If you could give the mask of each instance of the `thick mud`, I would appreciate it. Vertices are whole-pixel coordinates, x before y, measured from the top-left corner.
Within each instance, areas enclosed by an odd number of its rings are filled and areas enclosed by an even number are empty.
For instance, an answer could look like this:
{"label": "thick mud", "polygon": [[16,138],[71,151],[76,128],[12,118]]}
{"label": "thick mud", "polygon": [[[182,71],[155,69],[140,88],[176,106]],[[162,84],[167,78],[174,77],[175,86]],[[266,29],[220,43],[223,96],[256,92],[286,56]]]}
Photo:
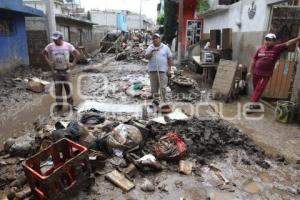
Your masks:
{"label": "thick mud", "polygon": [[[80,191],[73,199],[114,199],[118,200],[163,199],[170,200],[183,198],[192,200],[211,199],[228,200],[239,199],[250,200],[267,199],[278,200],[285,199],[294,200],[299,199],[300,177],[299,166],[288,164],[282,157],[270,158],[243,133],[223,120],[214,117],[198,118],[189,114],[189,119],[185,121],[174,121],[164,125],[152,122],[147,126],[151,131],[149,136],[141,147],[135,153],[140,156],[150,153],[154,154],[153,147],[162,135],[170,131],[174,131],[181,135],[187,145],[187,153],[184,159],[194,163],[192,174],[186,175],[178,173],[178,162],[160,160],[163,170],[159,172],[147,172],[137,171],[132,179],[136,187],[127,193],[103,178],[108,173],[118,168],[122,170],[131,163],[122,158],[111,156],[93,171],[92,177],[95,183],[88,189]],[[141,105],[149,105],[153,100],[145,100],[139,97],[133,97],[126,94],[126,89],[135,81],[139,80],[147,86],[149,82],[145,63],[138,61],[131,62],[115,61],[113,56],[105,56],[101,54],[95,57],[91,64],[87,66],[81,66],[74,72],[75,80],[76,97],[79,107],[79,112],[93,108],[100,110],[111,124],[97,131],[89,126],[90,132],[97,136],[108,132],[119,123],[125,123],[133,119],[141,120]],[[18,187],[18,183],[11,184],[16,180],[21,180],[22,171],[21,164],[24,159],[2,155],[0,159],[0,188],[4,195],[13,187]],[[167,102],[172,104],[184,103],[188,106],[207,101],[210,94],[196,81],[197,85],[193,88],[185,89],[171,84],[167,96]],[[80,119],[78,113],[73,113],[69,119],[65,113],[55,117],[46,115],[35,123],[35,129],[26,130],[25,133],[32,132],[36,139],[50,135],[55,123],[59,120],[67,121]],[[145,178],[149,179],[155,186],[155,192],[145,192],[140,188]],[[145,92],[150,88],[145,86]],[[36,147],[35,151],[40,150]]]}

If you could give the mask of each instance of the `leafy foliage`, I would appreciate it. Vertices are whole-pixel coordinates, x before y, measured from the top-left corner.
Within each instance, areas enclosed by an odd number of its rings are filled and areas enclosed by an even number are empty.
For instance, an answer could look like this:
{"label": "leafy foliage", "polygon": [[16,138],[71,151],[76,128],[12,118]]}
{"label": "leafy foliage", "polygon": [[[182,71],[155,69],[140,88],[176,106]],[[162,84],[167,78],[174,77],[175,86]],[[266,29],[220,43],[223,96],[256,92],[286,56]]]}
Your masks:
{"label": "leafy foliage", "polygon": [[200,14],[202,14],[208,10],[209,9],[209,5],[208,0],[197,0],[197,9]]}
{"label": "leafy foliage", "polygon": [[159,25],[163,25],[165,20],[165,15],[164,14],[160,14],[162,15],[158,16],[157,21],[158,26]]}
{"label": "leafy foliage", "polygon": [[165,17],[164,24],[164,37],[165,41],[169,44],[171,44],[176,32],[177,27],[176,16],[177,6],[176,1],[172,0],[164,0],[165,5],[164,8]]}

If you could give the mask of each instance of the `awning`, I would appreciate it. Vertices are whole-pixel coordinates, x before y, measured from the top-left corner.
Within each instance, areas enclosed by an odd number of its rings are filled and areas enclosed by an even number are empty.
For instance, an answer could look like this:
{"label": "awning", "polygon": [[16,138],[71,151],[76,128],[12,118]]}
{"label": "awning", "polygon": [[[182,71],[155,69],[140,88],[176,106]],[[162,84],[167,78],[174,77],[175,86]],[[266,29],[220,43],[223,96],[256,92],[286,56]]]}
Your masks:
{"label": "awning", "polygon": [[25,6],[21,4],[17,1],[14,1],[0,0],[0,10],[5,10],[13,12],[19,13],[25,16],[44,16],[44,15],[43,11],[27,6]]}

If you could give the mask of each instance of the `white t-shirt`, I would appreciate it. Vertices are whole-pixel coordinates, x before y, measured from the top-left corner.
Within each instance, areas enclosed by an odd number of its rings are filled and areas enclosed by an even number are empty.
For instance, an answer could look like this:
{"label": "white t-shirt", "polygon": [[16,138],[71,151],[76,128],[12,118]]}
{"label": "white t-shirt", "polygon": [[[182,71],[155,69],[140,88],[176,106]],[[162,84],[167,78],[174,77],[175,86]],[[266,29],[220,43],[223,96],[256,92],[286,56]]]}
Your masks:
{"label": "white t-shirt", "polygon": [[59,46],[54,43],[55,42],[51,43],[45,47],[45,51],[47,51],[50,56],[50,58],[54,63],[54,69],[63,70],[69,69],[68,68],[67,64],[69,63],[70,53],[72,53],[75,49],[75,47],[71,44],[67,42],[64,41],[62,45]]}
{"label": "white t-shirt", "polygon": [[153,44],[149,46],[146,50],[146,54],[150,54],[151,53],[153,49],[158,49],[158,51],[154,51],[153,54],[153,55],[149,61],[148,68],[149,72],[157,71],[157,67],[158,65],[158,70],[162,72],[167,72],[168,70],[168,59],[172,58],[172,54],[170,48],[166,45],[162,43],[161,43],[160,47],[155,47]]}

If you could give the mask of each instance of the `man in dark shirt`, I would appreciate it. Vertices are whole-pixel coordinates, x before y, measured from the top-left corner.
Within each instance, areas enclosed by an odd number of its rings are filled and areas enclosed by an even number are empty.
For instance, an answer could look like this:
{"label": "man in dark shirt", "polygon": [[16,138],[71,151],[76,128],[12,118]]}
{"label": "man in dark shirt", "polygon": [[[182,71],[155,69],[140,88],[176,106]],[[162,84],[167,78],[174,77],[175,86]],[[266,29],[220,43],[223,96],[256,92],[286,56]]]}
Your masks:
{"label": "man in dark shirt", "polygon": [[290,40],[284,43],[276,44],[276,35],[271,33],[270,33],[265,36],[264,46],[260,47],[256,52],[253,58],[248,76],[252,76],[253,86],[253,93],[251,97],[251,101],[255,104],[249,106],[250,109],[260,109],[259,105],[254,103],[258,102],[266,87],[268,82],[271,77],[276,63],[279,58],[280,54],[284,51],[288,49],[288,47],[300,41],[300,36],[296,38]]}

